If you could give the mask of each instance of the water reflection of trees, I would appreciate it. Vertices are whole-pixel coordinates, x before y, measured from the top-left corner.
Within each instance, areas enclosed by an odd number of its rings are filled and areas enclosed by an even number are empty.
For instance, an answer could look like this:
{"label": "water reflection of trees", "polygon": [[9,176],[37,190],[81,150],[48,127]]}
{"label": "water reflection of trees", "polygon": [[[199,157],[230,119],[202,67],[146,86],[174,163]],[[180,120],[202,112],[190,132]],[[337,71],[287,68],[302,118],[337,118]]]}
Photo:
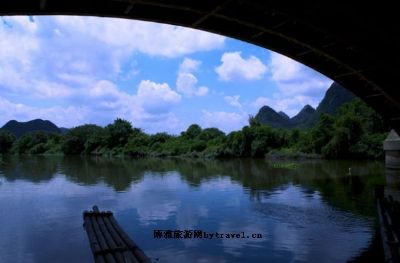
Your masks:
{"label": "water reflection of trees", "polygon": [[28,180],[35,183],[43,182],[51,180],[57,172],[59,158],[48,158],[41,156],[3,156],[3,160],[0,164],[0,169],[3,175],[8,181],[23,180]]}
{"label": "water reflection of trees", "polygon": [[60,164],[60,171],[70,180],[79,184],[88,185],[94,185],[103,182],[107,185],[113,187],[115,191],[125,191],[133,183],[137,183],[142,179],[144,174],[142,169],[130,162],[120,159],[116,159],[114,160],[106,158],[89,158],[68,156],[63,158]]}
{"label": "water reflection of trees", "polygon": [[[200,187],[203,183],[216,178],[227,177],[243,186],[253,199],[260,199],[271,194],[278,189],[292,184],[300,186],[305,196],[311,197],[317,190],[324,201],[336,207],[369,215],[374,213],[372,192],[375,185],[384,183],[383,167],[381,163],[377,162],[323,161],[315,161],[299,162],[295,169],[276,168],[275,164],[262,159],[231,159],[215,160],[193,159],[113,159],[92,157],[88,158],[72,156],[66,157],[44,157],[38,156],[24,157],[8,156],[0,165],[0,169],[8,181],[22,179],[34,182],[49,181],[55,174],[64,174],[68,180],[85,185],[94,185],[103,182],[117,191],[125,191],[133,184],[139,183],[147,172],[157,176],[166,176],[167,172],[175,171],[190,187]],[[352,170],[352,175],[346,174],[350,166]]]}
{"label": "water reflection of trees", "polygon": [[[322,199],[336,207],[366,215],[375,216],[375,211],[373,191],[375,186],[380,185],[384,185],[385,181],[383,164],[379,162],[362,162],[340,161],[332,161],[330,162],[317,162],[312,165],[304,165],[299,170],[305,174],[309,174],[310,178],[305,177],[298,175],[294,180],[299,180],[298,184],[316,189],[321,192]],[[348,167],[351,167],[352,173],[348,174]]]}

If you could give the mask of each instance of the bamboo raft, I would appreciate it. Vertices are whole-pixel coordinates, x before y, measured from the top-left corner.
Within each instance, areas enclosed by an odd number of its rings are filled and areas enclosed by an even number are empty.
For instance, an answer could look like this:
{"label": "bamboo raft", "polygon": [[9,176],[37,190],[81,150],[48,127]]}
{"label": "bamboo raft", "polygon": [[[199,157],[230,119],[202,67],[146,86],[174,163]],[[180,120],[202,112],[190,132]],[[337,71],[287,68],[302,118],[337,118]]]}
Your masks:
{"label": "bamboo raft", "polygon": [[96,263],[143,263],[151,262],[149,258],[144,253],[126,233],[122,229],[114,217],[112,212],[109,211],[105,212],[100,212],[97,206],[93,206],[93,211],[84,211],[83,213],[84,227],[87,233],[89,240],[91,249]]}
{"label": "bamboo raft", "polygon": [[385,262],[395,263],[400,262],[400,223],[400,202],[393,200],[392,196],[386,197],[380,196],[382,197],[377,198],[377,207],[380,226],[380,231],[385,258]]}

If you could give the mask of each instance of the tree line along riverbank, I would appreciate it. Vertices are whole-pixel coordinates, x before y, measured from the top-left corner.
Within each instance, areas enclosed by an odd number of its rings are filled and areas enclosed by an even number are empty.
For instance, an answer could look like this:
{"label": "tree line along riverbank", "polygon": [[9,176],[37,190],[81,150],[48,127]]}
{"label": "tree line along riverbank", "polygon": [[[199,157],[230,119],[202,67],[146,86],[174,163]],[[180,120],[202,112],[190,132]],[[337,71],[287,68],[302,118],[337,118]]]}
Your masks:
{"label": "tree line along riverbank", "polygon": [[330,159],[378,159],[383,158],[382,144],[387,134],[388,127],[379,115],[361,100],[357,99],[340,107],[336,115],[322,114],[317,124],[308,130],[294,129],[282,129],[260,124],[254,117],[250,116],[248,125],[239,130],[227,134],[216,128],[202,128],[196,124],[191,125],[179,135],[172,135],[164,132],[153,134],[147,134],[127,121],[119,118],[112,123],[104,127],[92,124],[87,124],[75,127],[62,134],[48,133],[38,131],[28,133],[17,139],[15,135],[7,131],[0,131],[0,154],[43,154],[125,156],[139,157],[154,156],[179,156],[212,158],[235,157],[274,157],[313,158],[318,157]]}

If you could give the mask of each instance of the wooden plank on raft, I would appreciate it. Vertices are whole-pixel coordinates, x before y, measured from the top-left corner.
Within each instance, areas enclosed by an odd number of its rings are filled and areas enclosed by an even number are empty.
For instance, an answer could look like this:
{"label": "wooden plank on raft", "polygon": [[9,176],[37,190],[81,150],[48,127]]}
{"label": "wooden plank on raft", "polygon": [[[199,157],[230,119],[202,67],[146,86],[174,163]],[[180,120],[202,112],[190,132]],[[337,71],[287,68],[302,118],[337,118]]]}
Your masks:
{"label": "wooden plank on raft", "polygon": [[151,261],[132,239],[125,233],[114,217],[112,212],[100,212],[97,206],[93,206],[93,211],[84,211],[83,214],[84,227],[88,236],[91,249],[96,263],[147,263]]}

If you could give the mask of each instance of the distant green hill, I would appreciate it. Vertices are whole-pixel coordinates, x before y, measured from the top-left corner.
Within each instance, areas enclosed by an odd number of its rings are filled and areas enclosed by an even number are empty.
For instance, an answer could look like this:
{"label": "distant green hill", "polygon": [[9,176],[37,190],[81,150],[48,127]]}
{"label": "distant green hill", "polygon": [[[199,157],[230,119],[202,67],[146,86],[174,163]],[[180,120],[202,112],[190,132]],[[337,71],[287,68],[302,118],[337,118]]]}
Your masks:
{"label": "distant green hill", "polygon": [[307,104],[308,105],[304,106],[302,110],[296,115],[290,119],[290,123],[291,127],[305,128],[309,125],[306,124],[308,123],[310,119],[312,119],[316,112],[316,110],[311,106]]}
{"label": "distant green hill", "polygon": [[61,133],[61,131],[56,125],[51,122],[47,120],[36,119],[26,122],[20,122],[13,120],[7,122],[1,129],[2,130],[6,130],[12,133],[18,138],[22,136],[27,133],[35,131],[41,131],[49,133]]}
{"label": "distant green hill", "polygon": [[275,110],[268,106],[263,106],[259,111],[255,117],[259,122],[263,124],[267,124],[273,127],[280,128],[289,128],[290,126],[290,118],[288,118],[286,114],[284,115],[276,112]]}
{"label": "distant green hill", "polygon": [[290,118],[287,114],[282,111],[280,111],[277,113],[286,119],[290,119]]}
{"label": "distant green hill", "polygon": [[334,82],[327,91],[324,97],[318,106],[314,115],[309,118],[308,122],[304,125],[307,127],[311,127],[315,125],[318,121],[322,113],[328,113],[326,114],[336,115],[337,111],[342,105],[355,99],[356,97],[355,95],[336,82]]}
{"label": "distant green hill", "polygon": [[297,128],[304,129],[313,127],[318,121],[322,113],[334,115],[340,106],[356,98],[354,94],[347,90],[335,81],[329,88],[325,94],[325,95],[316,109],[313,108],[309,105],[304,106],[302,110],[294,117],[289,118],[283,111],[277,112],[269,106],[263,106],[256,115],[255,119],[262,123],[273,127],[290,129]]}

